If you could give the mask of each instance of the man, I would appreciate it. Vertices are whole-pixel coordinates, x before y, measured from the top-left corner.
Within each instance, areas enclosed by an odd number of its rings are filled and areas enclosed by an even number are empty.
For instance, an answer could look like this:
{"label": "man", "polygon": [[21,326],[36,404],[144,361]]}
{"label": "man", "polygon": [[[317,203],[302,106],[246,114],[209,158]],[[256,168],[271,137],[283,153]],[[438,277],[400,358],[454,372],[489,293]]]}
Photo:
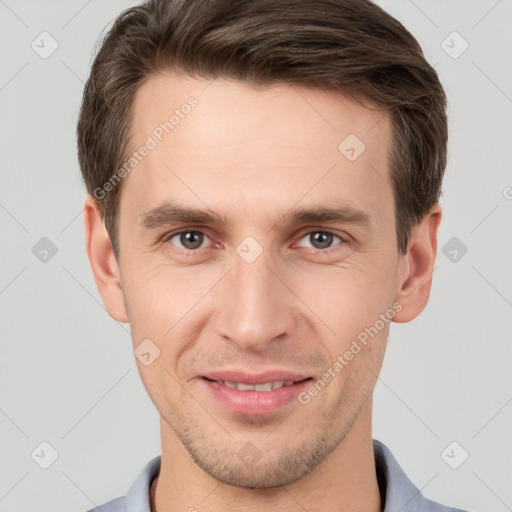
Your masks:
{"label": "man", "polygon": [[96,283],[108,312],[115,320],[130,323],[137,365],[146,390],[160,413],[162,454],[149,462],[127,494],[93,510],[106,512],[268,510],[354,510],[371,512],[455,511],[424,498],[382,443],[372,439],[372,393],[381,367],[391,322],[409,322],[421,313],[429,298],[441,212],[438,202],[446,160],[447,131],[445,94],[434,70],[425,60],[418,44],[400,23],[368,0],[157,0],[126,10],[116,20],[97,54],[85,89],[78,127],[79,161],[88,193],[84,209],[86,246]]}

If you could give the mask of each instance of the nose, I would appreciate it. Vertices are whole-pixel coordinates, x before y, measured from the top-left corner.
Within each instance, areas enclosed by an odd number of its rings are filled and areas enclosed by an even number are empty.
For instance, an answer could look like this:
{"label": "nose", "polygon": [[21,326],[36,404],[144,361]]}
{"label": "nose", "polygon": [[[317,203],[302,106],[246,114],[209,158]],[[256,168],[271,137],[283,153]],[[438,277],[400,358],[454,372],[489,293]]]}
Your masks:
{"label": "nose", "polygon": [[233,262],[234,268],[229,272],[218,288],[216,300],[217,307],[216,324],[217,331],[224,339],[228,338],[246,350],[259,351],[263,352],[268,349],[268,345],[284,338],[292,334],[297,318],[297,299],[286,283],[286,276],[282,266],[272,258],[268,251],[264,251],[255,261],[248,263],[235,252]]}

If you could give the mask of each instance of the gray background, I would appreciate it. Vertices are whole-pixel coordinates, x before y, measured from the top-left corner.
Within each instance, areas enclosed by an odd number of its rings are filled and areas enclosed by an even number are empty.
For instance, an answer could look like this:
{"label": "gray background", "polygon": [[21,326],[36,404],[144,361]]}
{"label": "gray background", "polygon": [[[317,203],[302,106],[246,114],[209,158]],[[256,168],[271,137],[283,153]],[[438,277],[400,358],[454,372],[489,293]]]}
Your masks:
{"label": "gray background", "polygon": [[[88,0],[58,1],[0,0],[1,65],[0,70],[0,126],[1,156],[0,217],[1,234],[0,297],[1,354],[0,361],[0,511],[80,512],[125,493],[148,459],[160,453],[158,416],[140,381],[131,347],[129,326],[113,321],[103,309],[84,250],[82,206],[85,195],[76,158],[75,126],[84,83],[98,36],[119,12],[137,2]],[[438,72],[449,97],[450,132],[449,161],[442,202],[444,213],[431,300],[425,312],[411,324],[394,324],[382,372],[375,391],[374,437],[387,444],[413,482],[431,499],[475,511],[512,511],[512,464],[510,436],[512,423],[511,326],[512,299],[511,174],[512,76],[510,63],[512,6],[510,0],[463,1],[388,0],[378,2],[415,35]],[[59,455],[47,470],[39,465],[51,462],[50,448],[39,445],[46,440]],[[40,56],[54,44],[45,31],[59,46],[47,59]],[[51,251],[46,236],[58,251]],[[470,45],[461,55],[465,40]]]}

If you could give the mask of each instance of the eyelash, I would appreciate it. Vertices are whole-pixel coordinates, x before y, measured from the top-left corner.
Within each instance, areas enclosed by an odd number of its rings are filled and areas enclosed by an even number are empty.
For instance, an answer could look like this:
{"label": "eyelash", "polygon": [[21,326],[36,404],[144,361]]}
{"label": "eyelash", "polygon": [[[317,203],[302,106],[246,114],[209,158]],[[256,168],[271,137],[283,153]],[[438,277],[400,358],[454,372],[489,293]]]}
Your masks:
{"label": "eyelash", "polygon": [[[347,245],[348,241],[340,236],[332,232],[324,230],[319,229],[316,229],[303,233],[299,239],[301,240],[309,235],[316,233],[321,233],[325,234],[330,235],[339,239],[340,241],[339,243],[325,249],[319,249],[308,247],[305,248],[312,249],[317,252],[325,253],[329,253],[332,251],[337,249],[339,245],[343,246]],[[187,229],[168,234],[163,237],[163,242],[170,242],[171,239],[182,234],[191,232],[195,233],[199,233],[204,235],[209,238],[206,233],[198,229]],[[195,249],[191,249],[181,248],[177,248],[181,250],[190,253],[199,252],[200,249],[203,249],[207,247],[200,247]]]}

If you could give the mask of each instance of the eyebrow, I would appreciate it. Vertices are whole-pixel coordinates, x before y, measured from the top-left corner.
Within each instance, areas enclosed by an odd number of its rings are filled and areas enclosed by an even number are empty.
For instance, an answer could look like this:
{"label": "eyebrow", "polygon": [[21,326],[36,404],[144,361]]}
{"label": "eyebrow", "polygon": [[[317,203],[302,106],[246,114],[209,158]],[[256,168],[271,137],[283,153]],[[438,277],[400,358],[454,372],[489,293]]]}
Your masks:
{"label": "eyebrow", "polygon": [[[215,225],[227,224],[226,218],[208,209],[185,208],[170,202],[167,202],[150,210],[142,212],[138,218],[139,225],[147,229],[156,229],[173,223]],[[335,208],[323,207],[313,207],[292,209],[283,216],[274,225],[287,222],[291,224],[314,223],[340,223],[358,225],[368,228],[372,226],[372,219],[368,213],[348,205],[344,205]]]}

